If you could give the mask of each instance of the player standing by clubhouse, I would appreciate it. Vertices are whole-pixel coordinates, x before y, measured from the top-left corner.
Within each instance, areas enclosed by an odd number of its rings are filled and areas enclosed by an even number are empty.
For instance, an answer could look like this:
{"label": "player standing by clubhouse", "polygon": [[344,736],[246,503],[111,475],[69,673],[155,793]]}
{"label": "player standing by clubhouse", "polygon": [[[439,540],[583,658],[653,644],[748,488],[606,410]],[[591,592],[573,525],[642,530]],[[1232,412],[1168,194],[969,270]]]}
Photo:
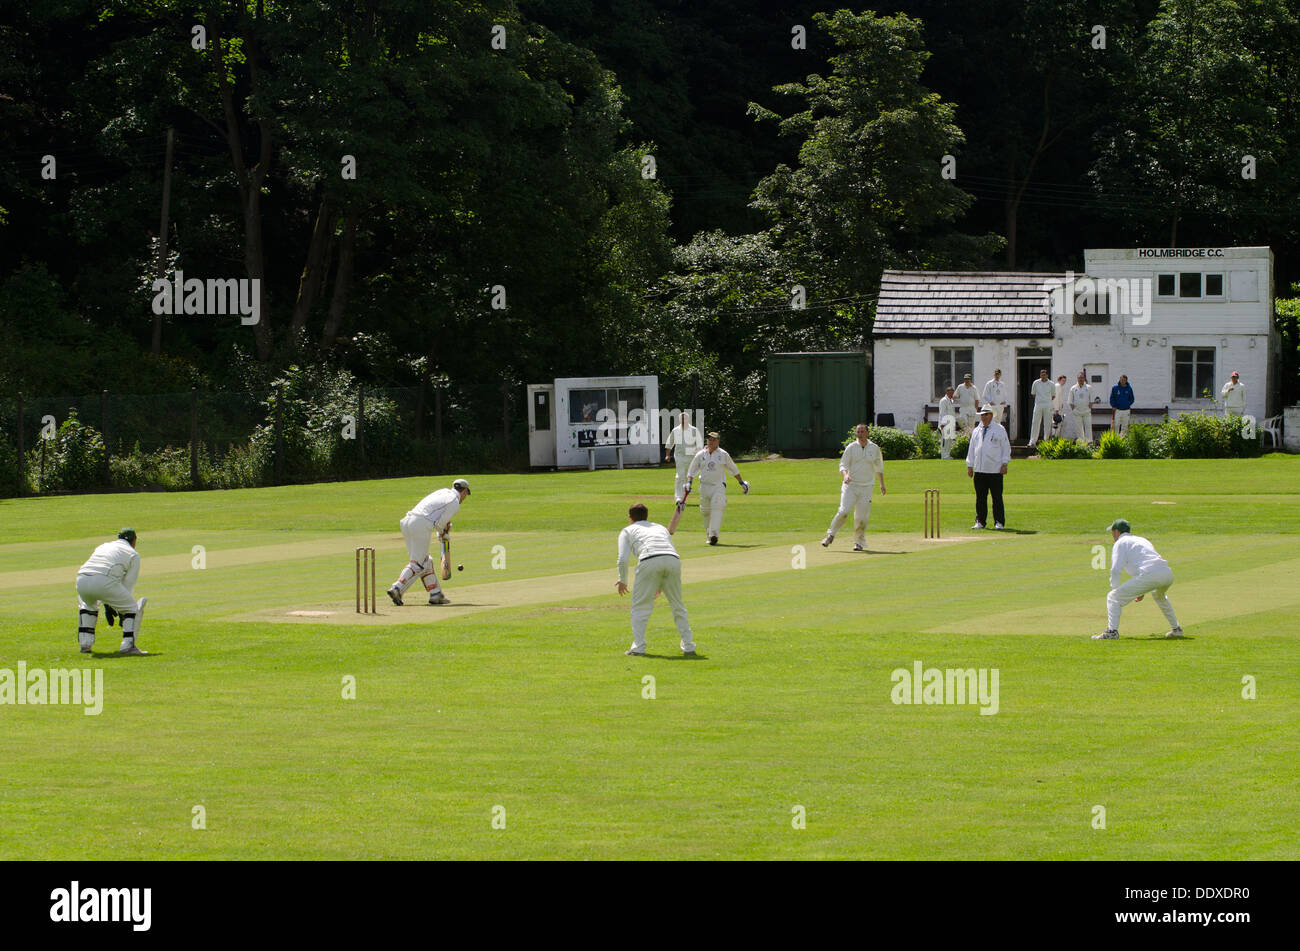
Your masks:
{"label": "player standing by clubhouse", "polygon": [[1220,395],[1224,409],[1225,416],[1235,415],[1240,416],[1245,414],[1245,386],[1240,381],[1240,372],[1234,371],[1231,375],[1230,380],[1222,387]]}
{"label": "player standing by clubhouse", "polygon": [[457,514],[463,500],[471,494],[468,482],[464,479],[456,479],[451,488],[439,489],[423,498],[400,522],[400,529],[407,546],[410,561],[387,592],[396,606],[403,606],[402,596],[418,576],[429,591],[429,605],[444,605],[450,603],[442,591],[430,551],[433,533],[437,532],[440,540],[450,532],[452,518]]}
{"label": "player standing by clubhouse", "polygon": [[1041,369],[1040,378],[1031,385],[1031,397],[1033,401],[1033,410],[1028,445],[1033,448],[1038,440],[1041,425],[1042,439],[1051,438],[1053,422],[1053,402],[1056,392],[1056,387],[1049,378],[1048,369]]}
{"label": "player standing by clubhouse", "polygon": [[1086,374],[1081,370],[1077,376],[1077,383],[1069,390],[1066,403],[1074,420],[1075,426],[1079,434],[1077,438],[1086,444],[1092,444],[1092,391],[1086,380]]}
{"label": "player standing by clubhouse", "polygon": [[992,404],[994,408],[995,421],[1005,426],[1009,423],[1007,391],[1006,383],[1001,379],[1002,371],[999,369],[995,369],[993,378],[986,383],[982,393],[983,402],[987,405]]}
{"label": "player standing by clubhouse", "polygon": [[676,472],[674,490],[674,502],[681,502],[689,468],[695,456],[704,446],[704,441],[698,428],[690,424],[688,412],[681,412],[679,425],[672,430],[665,441],[665,461],[669,460],[670,451],[675,462]]}
{"label": "player standing by clubhouse", "polygon": [[619,580],[614,584],[620,596],[628,593],[627,576],[630,556],[638,558],[632,590],[631,623],[633,635],[632,646],[624,653],[633,656],[644,656],[646,649],[645,631],[657,594],[662,590],[668,600],[680,637],[680,648],[686,656],[693,656],[696,651],[687,611],[682,600],[680,559],[664,526],[648,521],[648,509],[643,503],[636,503],[628,509],[628,526],[621,530],[618,541],[618,560]]}
{"label": "player standing by clubhouse", "polygon": [[1109,401],[1113,411],[1112,416],[1112,431],[1121,436],[1125,434],[1129,427],[1131,408],[1135,400],[1135,395],[1126,375],[1120,374],[1119,382],[1112,387]]}
{"label": "player standing by clubhouse", "polygon": [[976,495],[976,521],[972,528],[978,531],[985,528],[988,513],[987,496],[992,493],[995,529],[1003,529],[1005,520],[1003,497],[1003,481],[1011,455],[1010,443],[1005,429],[993,419],[994,408],[987,404],[981,411],[981,423],[971,435],[966,462],[968,474],[972,478]]}
{"label": "player standing by clubhouse", "polygon": [[972,382],[972,375],[968,373],[964,375],[962,384],[957,387],[955,391],[958,410],[958,424],[963,431],[969,433],[976,425],[978,414],[978,392]]}
{"label": "player standing by clubhouse", "polygon": [[[1118,627],[1123,606],[1132,601],[1141,601],[1147,592],[1153,592],[1153,599],[1171,626],[1165,638],[1180,638],[1183,633],[1166,592],[1173,582],[1172,572],[1167,562],[1158,554],[1149,540],[1143,537],[1132,535],[1129,523],[1123,519],[1116,519],[1110,527],[1114,543],[1111,555],[1110,590],[1107,599],[1108,627],[1102,634],[1092,635],[1092,639],[1118,639]],[[1127,571],[1130,576],[1129,580],[1121,584],[1122,571]]]}
{"label": "player standing by clubhouse", "polygon": [[115,540],[99,545],[78,571],[76,582],[79,604],[79,620],[78,639],[81,653],[90,653],[94,644],[99,602],[104,601],[106,618],[110,626],[120,617],[123,636],[119,651],[123,655],[147,655],[134,643],[147,597],[136,601],[132,592],[140,572],[140,557],[135,548],[137,536],[133,529],[123,527]]}
{"label": "player standing by clubhouse", "polygon": [[950,459],[955,437],[957,422],[957,412],[954,398],[954,390],[952,386],[948,386],[938,404],[938,424],[941,437],[941,459]]}
{"label": "player standing by clubhouse", "polygon": [[1073,417],[1068,412],[1066,401],[1069,391],[1067,387],[1067,377],[1063,373],[1057,378],[1053,402],[1053,420],[1054,426],[1053,435],[1058,438],[1067,438],[1070,422]]}
{"label": "player standing by clubhouse", "polygon": [[854,551],[864,551],[873,489],[873,477],[878,477],[882,494],[886,494],[884,475],[883,456],[879,446],[869,440],[869,430],[866,424],[858,424],[855,431],[857,438],[846,446],[838,468],[842,479],[840,505],[821,544],[828,548],[833,541],[836,533],[852,511],[854,515]]}
{"label": "player standing by clubhouse", "polygon": [[699,506],[701,515],[707,521],[706,534],[710,546],[718,544],[721,523],[726,504],[725,476],[728,472],[735,477],[746,495],[751,486],[741,478],[738,468],[726,450],[720,448],[718,432],[711,432],[707,434],[706,447],[695,456],[688,470],[686,492],[690,494],[695,476],[699,477]]}

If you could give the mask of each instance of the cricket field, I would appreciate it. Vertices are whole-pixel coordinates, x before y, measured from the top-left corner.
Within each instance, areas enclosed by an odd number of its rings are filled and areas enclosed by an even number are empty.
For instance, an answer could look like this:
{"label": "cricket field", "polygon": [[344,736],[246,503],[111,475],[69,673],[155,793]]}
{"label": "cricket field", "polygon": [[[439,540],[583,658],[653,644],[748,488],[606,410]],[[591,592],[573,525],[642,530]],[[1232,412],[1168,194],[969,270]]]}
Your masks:
{"label": "cricket field", "polygon": [[[650,657],[629,657],[628,599],[615,595],[616,536],[633,501],[646,501],[653,521],[671,517],[671,469],[480,476],[461,472],[440,477],[205,493],[157,493],[0,500],[0,679],[16,670],[102,670],[102,705],[0,702],[0,859],[1294,859],[1300,857],[1300,458],[1272,455],[1254,461],[1014,461],[1007,479],[1008,531],[972,532],[973,496],[961,462],[895,462],[886,464],[887,496],[876,490],[866,554],[852,552],[851,527],[827,551],[818,544],[839,501],[835,460],[742,462],[748,497],[732,484],[720,546],[707,546],[693,506],[674,539],[683,558],[684,594],[701,654],[683,660],[666,603],[658,603],[648,631]],[[74,575],[93,547],[127,525],[138,531],[142,562],[136,594],[150,598],[139,639],[151,657],[116,657],[120,634],[101,615],[94,654],[82,655],[77,646]],[[402,609],[383,594],[407,559],[396,523],[424,494],[465,474],[473,487],[456,520],[448,607],[429,607],[417,583]],[[1174,568],[1170,597],[1188,637],[1164,640],[1165,621],[1149,598],[1125,608],[1120,641],[1091,641],[1104,628],[1111,519],[1125,516]],[[916,671],[972,671],[986,694],[948,703],[896,703]],[[378,615],[354,614],[354,548],[378,549]],[[943,538],[922,539],[922,491],[942,489]]]}

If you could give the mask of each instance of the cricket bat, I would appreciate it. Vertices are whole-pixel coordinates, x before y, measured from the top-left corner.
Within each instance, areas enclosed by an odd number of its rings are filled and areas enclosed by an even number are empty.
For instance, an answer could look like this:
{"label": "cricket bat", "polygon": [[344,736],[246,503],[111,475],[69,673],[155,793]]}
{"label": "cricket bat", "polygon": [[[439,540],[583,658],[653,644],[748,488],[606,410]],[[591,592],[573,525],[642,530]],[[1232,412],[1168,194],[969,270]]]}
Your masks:
{"label": "cricket bat", "polygon": [[682,501],[677,503],[675,512],[669,524],[668,529],[670,535],[674,533],[677,527],[685,509],[686,501],[684,496]]}
{"label": "cricket bat", "polygon": [[441,576],[442,580],[449,580],[451,575],[450,552],[451,545],[449,537],[444,537],[441,541],[442,562],[441,567]]}

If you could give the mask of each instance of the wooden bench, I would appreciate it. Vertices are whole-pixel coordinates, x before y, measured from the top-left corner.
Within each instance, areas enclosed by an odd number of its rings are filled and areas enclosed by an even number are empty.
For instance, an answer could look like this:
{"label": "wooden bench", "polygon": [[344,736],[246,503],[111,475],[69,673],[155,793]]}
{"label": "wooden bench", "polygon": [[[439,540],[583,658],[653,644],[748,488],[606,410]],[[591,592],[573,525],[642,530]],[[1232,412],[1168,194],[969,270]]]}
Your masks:
{"label": "wooden bench", "polygon": [[[1130,425],[1138,423],[1161,423],[1168,414],[1169,406],[1160,407],[1139,407],[1135,406],[1130,409]],[[1094,433],[1098,431],[1109,431],[1113,409],[1108,405],[1094,404],[1092,410],[1092,422]]]}

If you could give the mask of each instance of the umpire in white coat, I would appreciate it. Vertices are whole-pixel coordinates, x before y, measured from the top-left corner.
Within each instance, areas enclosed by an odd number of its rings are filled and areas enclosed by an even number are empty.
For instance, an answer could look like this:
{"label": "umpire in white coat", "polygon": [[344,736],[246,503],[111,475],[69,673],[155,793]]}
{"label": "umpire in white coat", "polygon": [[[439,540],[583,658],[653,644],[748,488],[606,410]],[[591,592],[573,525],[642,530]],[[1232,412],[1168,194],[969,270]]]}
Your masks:
{"label": "umpire in white coat", "polygon": [[972,432],[966,461],[968,476],[972,477],[976,496],[976,520],[972,528],[976,530],[984,529],[987,523],[988,505],[987,496],[992,493],[995,528],[1002,529],[1006,520],[1003,502],[1003,478],[1007,471],[1011,453],[1010,443],[1005,428],[994,420],[994,407],[987,405],[980,412],[980,425]]}
{"label": "umpire in white coat", "polygon": [[630,558],[634,555],[637,559],[631,611],[632,645],[624,654],[643,657],[646,650],[645,632],[657,594],[662,590],[668,600],[680,637],[680,648],[686,656],[694,656],[696,649],[687,612],[682,599],[680,558],[673,545],[666,527],[649,521],[647,507],[640,502],[628,508],[629,525],[621,531],[618,541],[618,560],[619,580],[614,584],[620,596],[628,593],[627,577]]}

